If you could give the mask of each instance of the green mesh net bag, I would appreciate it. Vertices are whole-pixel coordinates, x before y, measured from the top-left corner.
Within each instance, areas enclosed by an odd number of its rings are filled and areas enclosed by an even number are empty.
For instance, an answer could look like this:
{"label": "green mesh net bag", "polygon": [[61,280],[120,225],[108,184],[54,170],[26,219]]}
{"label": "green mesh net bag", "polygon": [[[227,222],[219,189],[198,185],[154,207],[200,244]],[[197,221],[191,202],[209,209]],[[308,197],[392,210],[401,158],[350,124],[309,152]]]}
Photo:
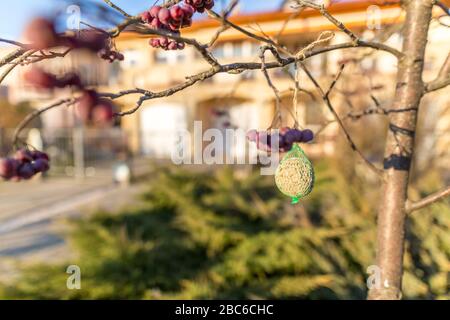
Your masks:
{"label": "green mesh net bag", "polygon": [[312,191],[314,183],[314,169],[310,161],[298,144],[294,144],[292,148],[283,158],[280,162],[275,174],[275,182],[279,190],[284,194],[292,198],[292,204],[298,203],[300,199],[306,196]]}

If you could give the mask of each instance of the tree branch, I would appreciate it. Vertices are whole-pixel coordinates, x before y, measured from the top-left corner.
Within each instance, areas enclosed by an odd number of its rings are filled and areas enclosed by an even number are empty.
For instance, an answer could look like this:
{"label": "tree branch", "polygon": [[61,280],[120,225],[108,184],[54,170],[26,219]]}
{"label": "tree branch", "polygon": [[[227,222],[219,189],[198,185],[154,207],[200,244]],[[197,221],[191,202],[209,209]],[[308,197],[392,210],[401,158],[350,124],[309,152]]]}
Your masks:
{"label": "tree branch", "polygon": [[450,85],[450,51],[445,61],[440,70],[436,79],[430,82],[425,84],[424,89],[424,93],[427,93],[441,89],[449,85]]}
{"label": "tree branch", "polygon": [[321,95],[323,100],[341,128],[349,144],[353,151],[355,151],[366,164],[377,176],[382,177],[382,170],[378,169],[375,165],[370,162],[357,147],[353,140],[333,106],[331,102],[329,97],[333,89],[341,75],[345,66],[346,65],[341,65],[340,69],[327,91],[325,92],[307,68],[303,64],[299,64],[305,72],[308,77],[313,83]]}
{"label": "tree branch", "polygon": [[409,200],[407,200],[405,207],[406,212],[409,213],[420,209],[430,205],[445,198],[450,196],[450,186],[449,186],[422,199],[418,201],[413,202]]}

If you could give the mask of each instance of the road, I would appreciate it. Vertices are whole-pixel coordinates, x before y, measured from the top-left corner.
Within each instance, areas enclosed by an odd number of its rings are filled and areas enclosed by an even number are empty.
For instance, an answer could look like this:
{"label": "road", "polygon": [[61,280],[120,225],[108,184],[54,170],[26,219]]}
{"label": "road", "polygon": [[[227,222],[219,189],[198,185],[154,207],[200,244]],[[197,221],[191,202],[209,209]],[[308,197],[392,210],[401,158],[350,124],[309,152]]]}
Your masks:
{"label": "road", "polygon": [[128,186],[121,186],[113,184],[110,177],[103,176],[92,178],[87,178],[81,181],[77,181],[71,178],[56,178],[18,183],[0,183],[0,281],[12,280],[17,274],[17,265],[39,262],[55,262],[70,259],[72,253],[64,240],[65,223],[60,223],[68,218],[87,215],[97,210],[110,210],[115,211],[133,202],[145,187],[145,183],[139,183]]}

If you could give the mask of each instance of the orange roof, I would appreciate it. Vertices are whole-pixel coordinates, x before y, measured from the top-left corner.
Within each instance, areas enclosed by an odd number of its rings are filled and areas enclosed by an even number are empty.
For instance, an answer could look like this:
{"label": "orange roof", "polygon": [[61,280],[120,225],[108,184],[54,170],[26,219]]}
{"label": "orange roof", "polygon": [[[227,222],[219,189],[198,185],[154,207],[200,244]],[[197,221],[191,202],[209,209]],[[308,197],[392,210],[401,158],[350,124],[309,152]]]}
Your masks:
{"label": "orange roof", "polygon": [[[331,14],[351,13],[351,12],[364,11],[371,5],[377,5],[382,9],[386,9],[395,8],[400,6],[400,0],[394,0],[389,1],[383,0],[354,0],[347,1],[333,2],[328,8],[328,9]],[[277,11],[238,14],[230,16],[229,20],[238,25],[243,25],[257,23],[283,21],[292,16],[293,12],[277,10]],[[194,31],[205,28],[213,28],[218,27],[222,24],[215,19],[207,18],[195,21],[192,26],[183,30],[184,33],[194,32]],[[298,18],[304,18],[321,16],[320,12],[316,10],[308,8],[301,12]],[[121,34],[120,39],[126,39],[144,37],[148,38],[148,35],[140,35],[133,31],[130,30]],[[446,4],[450,4],[450,0],[442,0],[440,1]],[[354,24],[353,27],[359,26],[359,24]],[[347,26],[352,27],[352,22]]]}
{"label": "orange roof", "polygon": [[[387,5],[385,0],[373,0],[363,1],[336,2],[327,7],[330,13],[334,14],[366,10],[369,5],[378,5],[383,8],[399,7],[399,0],[390,1]],[[282,11],[275,11],[243,14],[231,15],[229,19],[232,22],[239,25],[258,22],[279,21],[283,21],[290,17],[294,12]],[[222,25],[219,21],[209,18],[196,21],[190,28],[185,29],[187,32],[202,28],[214,27]],[[302,18],[312,17],[322,15],[319,11],[313,9],[307,8],[297,17]]]}

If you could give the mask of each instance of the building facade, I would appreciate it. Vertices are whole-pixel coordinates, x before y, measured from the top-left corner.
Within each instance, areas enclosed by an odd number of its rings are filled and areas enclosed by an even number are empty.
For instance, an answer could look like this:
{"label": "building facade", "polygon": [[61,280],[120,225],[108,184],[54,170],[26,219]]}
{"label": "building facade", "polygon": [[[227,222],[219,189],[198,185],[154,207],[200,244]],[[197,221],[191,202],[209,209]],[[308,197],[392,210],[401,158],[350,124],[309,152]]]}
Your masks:
{"label": "building facade", "polygon": [[[275,113],[275,97],[261,71],[255,70],[236,74],[223,73],[189,87],[168,97],[145,101],[138,111],[121,119],[121,127],[128,135],[132,152],[165,159],[171,155],[177,142],[177,132],[184,130],[193,131],[194,121],[201,121],[203,129],[214,128],[222,130],[230,127],[244,129],[265,129],[270,126]],[[125,55],[125,62],[109,64],[90,56],[72,55],[62,63],[60,59],[46,62],[52,70],[77,69],[88,83],[98,87],[101,92],[112,92],[139,87],[156,93],[181,84],[190,76],[206,70],[210,67],[191,46],[179,51],[164,51],[148,46],[149,37],[131,32],[124,32],[116,41],[116,47]],[[322,86],[327,86],[342,63],[346,63],[346,69],[332,97],[333,102],[340,113],[351,112],[356,113],[371,104],[388,107],[395,90],[396,60],[387,53],[369,49],[351,48],[329,52],[307,59],[306,65]],[[278,11],[252,14],[233,14],[230,19],[237,25],[261,36],[273,38],[294,54],[319,37],[322,32],[332,30],[336,35],[325,44],[334,44],[348,41],[348,37],[317,12],[312,10],[304,10],[299,14],[293,13],[287,0]],[[384,41],[401,50],[402,38],[397,31],[403,22],[403,12],[397,3],[378,5],[373,1],[350,1],[331,4],[329,11],[359,36],[363,39]],[[299,83],[306,92],[300,91],[298,102],[298,121],[302,127],[322,132],[316,142],[305,147],[312,156],[332,154],[336,147],[335,140],[340,131],[318,96],[313,97],[307,92],[314,92],[315,88],[305,76],[301,75]],[[424,128],[433,132],[419,142],[431,154],[450,160],[450,140],[449,87],[427,97],[424,102]],[[231,28],[221,33],[211,50],[222,64],[237,62],[258,62],[260,43]],[[448,29],[435,20],[431,25],[430,38],[424,75],[425,80],[432,80],[450,49]],[[293,67],[269,71],[271,77],[282,96],[283,125],[293,125]],[[202,18],[181,33],[184,37],[193,38],[202,43],[209,43],[221,24],[213,19]],[[10,97],[16,101],[31,99],[42,105],[57,97],[35,95],[18,80]],[[71,110],[59,110],[46,115],[45,126],[73,126]],[[135,107],[137,95],[128,95],[117,100],[123,111]],[[267,61],[275,59],[268,54]],[[20,71],[15,76],[20,79]],[[436,17],[440,14],[436,8]],[[59,91],[58,95],[67,94]]]}

